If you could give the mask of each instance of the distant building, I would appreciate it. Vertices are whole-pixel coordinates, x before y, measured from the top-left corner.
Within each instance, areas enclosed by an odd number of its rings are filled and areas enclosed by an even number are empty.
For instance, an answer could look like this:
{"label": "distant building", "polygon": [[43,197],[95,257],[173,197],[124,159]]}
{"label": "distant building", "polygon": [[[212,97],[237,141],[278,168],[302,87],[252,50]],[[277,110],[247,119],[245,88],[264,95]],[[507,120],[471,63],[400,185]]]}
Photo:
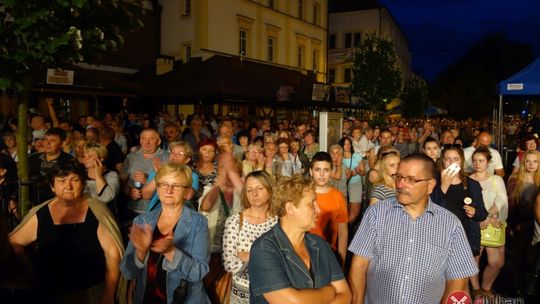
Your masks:
{"label": "distant building", "polygon": [[[143,2],[148,11],[143,18],[144,28],[126,36],[126,45],[106,58],[98,65],[79,64],[62,67],[65,71],[57,71],[58,75],[48,76],[45,71],[34,86],[30,105],[46,115],[47,109],[43,97],[54,96],[60,116],[75,118],[79,115],[100,115],[107,111],[120,111],[125,103],[131,110],[141,112],[158,111],[166,108],[169,112],[189,114],[202,111],[217,115],[234,114],[245,116],[266,115],[293,116],[314,106],[327,106],[321,102],[313,102],[313,91],[318,96],[325,96],[325,87],[316,84],[327,84],[327,74],[328,0],[156,0]],[[0,99],[0,108],[10,109],[11,115],[16,107],[9,103],[9,96],[3,94]],[[52,83],[48,81],[49,77],[64,83]]]}
{"label": "distant building", "polygon": [[[226,73],[226,71],[215,70],[239,62],[251,62],[242,68],[236,65],[235,73],[227,76],[241,78],[242,74],[255,76],[252,72],[245,70],[251,68],[260,68],[260,64],[271,66],[270,73],[258,81],[277,83],[272,94],[276,95],[283,87],[296,86],[305,81],[297,75],[302,74],[316,82],[326,83],[328,0],[258,0],[254,1],[238,0],[181,0],[179,1],[158,1],[162,5],[161,20],[161,54],[179,60],[186,64],[193,60],[199,60],[201,68],[218,73]],[[197,101],[203,99],[205,104],[219,104],[218,113],[254,114],[254,107],[262,103],[267,105],[277,100],[267,91],[260,91],[260,96],[244,94],[243,89],[227,85],[222,81],[222,90],[218,92],[202,92]],[[169,60],[169,64],[157,69],[159,74],[163,74],[174,69],[174,62]],[[177,97],[181,103],[188,103],[193,95],[189,96],[179,90]],[[302,96],[303,100],[299,100],[296,94],[294,100],[304,102],[311,101],[311,90],[309,96]],[[257,83],[246,81],[245,85],[254,86],[257,90]],[[208,87],[213,88],[212,78],[208,77]],[[269,86],[261,85],[260,90],[267,90]],[[210,60],[218,55],[222,59]],[[241,80],[237,79],[236,85],[241,85]],[[286,75],[291,75],[293,80],[287,79]],[[274,77],[284,78],[278,80],[270,78]]]}
{"label": "distant building", "polygon": [[353,77],[352,70],[354,48],[359,47],[367,35],[373,34],[377,36],[386,38],[393,42],[396,50],[399,63],[406,79],[411,76],[411,55],[407,39],[387,8],[375,0],[336,0],[329,2],[329,13],[328,64],[329,68],[328,73],[328,83],[337,86],[349,86]]}

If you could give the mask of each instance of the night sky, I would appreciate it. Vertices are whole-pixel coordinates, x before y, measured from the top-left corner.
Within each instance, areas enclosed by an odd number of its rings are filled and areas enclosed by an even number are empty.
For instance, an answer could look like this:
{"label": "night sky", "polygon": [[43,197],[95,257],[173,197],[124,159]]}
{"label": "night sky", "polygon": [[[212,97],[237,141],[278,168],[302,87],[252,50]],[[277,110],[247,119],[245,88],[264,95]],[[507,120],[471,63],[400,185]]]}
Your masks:
{"label": "night sky", "polygon": [[532,44],[535,48],[536,54],[540,54],[540,0],[419,0],[380,0],[389,10],[400,26],[408,39],[413,62],[413,70],[429,80],[433,80],[437,74],[443,71],[447,65],[460,57],[468,48],[472,44],[480,40],[484,35],[495,32],[504,32],[508,39]]}

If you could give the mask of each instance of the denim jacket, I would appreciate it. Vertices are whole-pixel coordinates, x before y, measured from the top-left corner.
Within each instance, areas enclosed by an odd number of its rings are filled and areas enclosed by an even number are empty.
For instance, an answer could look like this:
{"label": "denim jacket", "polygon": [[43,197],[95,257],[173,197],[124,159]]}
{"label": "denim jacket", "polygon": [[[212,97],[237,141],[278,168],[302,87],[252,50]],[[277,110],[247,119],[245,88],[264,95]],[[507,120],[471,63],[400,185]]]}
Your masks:
{"label": "denim jacket", "polygon": [[306,233],[304,237],[306,246],[310,255],[311,271],[307,268],[301,259],[295,252],[290,241],[279,223],[270,230],[257,239],[251,247],[249,267],[250,287],[250,303],[267,303],[262,294],[291,287],[297,289],[315,289],[323,287],[332,282],[344,279],[342,270],[328,243],[317,235]]}
{"label": "denim jacket", "polygon": [[[173,299],[173,295],[174,291],[182,279],[188,280],[189,284],[188,296],[185,303],[210,303],[204,289],[202,280],[209,271],[209,250],[208,227],[206,218],[184,205],[181,216],[175,228],[173,239],[176,249],[173,261],[169,262],[164,258],[162,268],[167,272],[166,281],[167,303],[171,303]],[[121,272],[126,279],[136,279],[136,284],[133,303],[138,304],[143,302],[146,283],[147,266],[148,254],[145,258],[144,263],[141,263],[136,256],[135,249],[130,240],[125,254],[120,265]],[[139,216],[134,219],[133,224],[139,225],[148,224],[154,229],[162,209],[158,209]]]}

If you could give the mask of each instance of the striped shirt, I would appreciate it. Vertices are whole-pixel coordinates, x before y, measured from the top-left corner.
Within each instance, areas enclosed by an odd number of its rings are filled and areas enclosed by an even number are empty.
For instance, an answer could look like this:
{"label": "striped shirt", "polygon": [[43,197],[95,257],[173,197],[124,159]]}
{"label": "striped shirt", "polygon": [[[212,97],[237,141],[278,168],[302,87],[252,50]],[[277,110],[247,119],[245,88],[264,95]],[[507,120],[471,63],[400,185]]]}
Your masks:
{"label": "striped shirt", "polygon": [[370,198],[375,198],[379,201],[394,198],[396,193],[395,189],[390,188],[383,184],[376,184],[372,189],[371,193]]}
{"label": "striped shirt", "polygon": [[402,205],[395,198],[382,201],[368,208],[359,228],[348,250],[359,256],[367,258],[370,262],[367,270],[365,303],[439,303],[444,293],[446,281],[454,279],[469,277],[479,272],[477,267],[461,224],[455,215],[430,201],[426,208],[426,212],[415,220],[406,213]]}

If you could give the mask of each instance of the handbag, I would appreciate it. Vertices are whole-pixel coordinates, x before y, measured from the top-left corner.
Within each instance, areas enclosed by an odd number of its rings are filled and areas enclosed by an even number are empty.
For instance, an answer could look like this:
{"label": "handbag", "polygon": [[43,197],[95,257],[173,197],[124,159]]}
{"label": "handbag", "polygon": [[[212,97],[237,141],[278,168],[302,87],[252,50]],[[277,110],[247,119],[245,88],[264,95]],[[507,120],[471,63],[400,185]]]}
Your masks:
{"label": "handbag", "polygon": [[505,246],[505,241],[506,229],[507,223],[502,223],[501,227],[497,228],[489,224],[487,228],[481,230],[481,245],[485,247],[496,247]]}

